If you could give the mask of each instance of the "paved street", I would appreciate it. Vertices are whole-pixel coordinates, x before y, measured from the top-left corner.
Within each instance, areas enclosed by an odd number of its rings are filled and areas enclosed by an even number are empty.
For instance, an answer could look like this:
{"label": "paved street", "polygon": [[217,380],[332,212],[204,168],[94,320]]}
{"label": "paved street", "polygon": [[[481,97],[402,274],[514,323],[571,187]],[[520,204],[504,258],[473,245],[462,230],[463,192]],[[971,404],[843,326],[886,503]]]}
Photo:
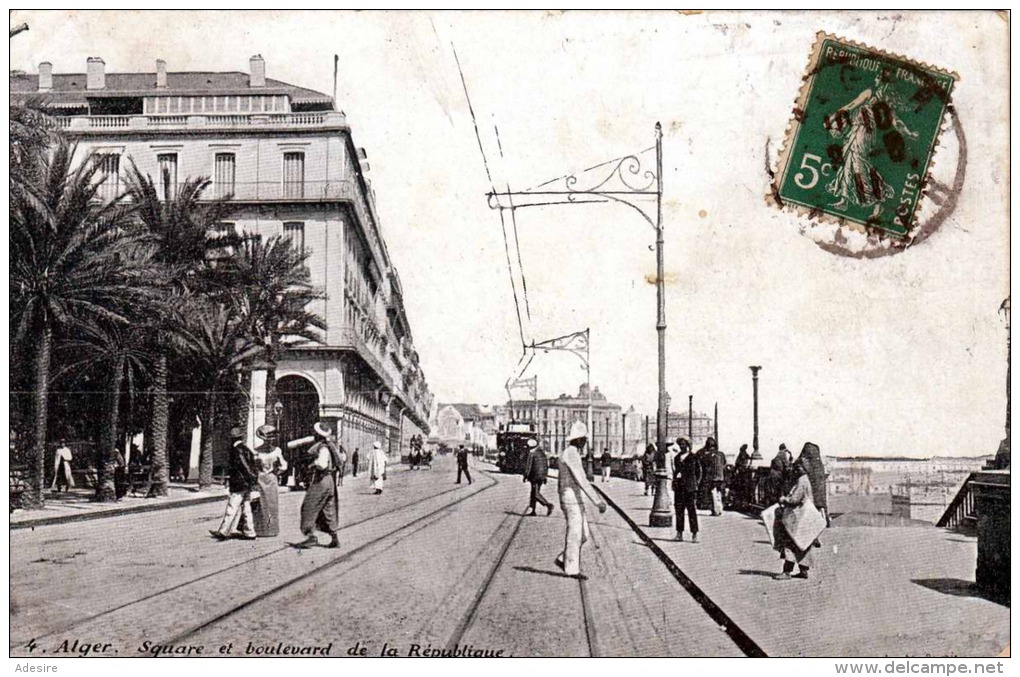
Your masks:
{"label": "paved street", "polygon": [[[372,495],[366,477],[347,478],[341,491],[342,549],[296,550],[301,493],[281,493],[281,537],[220,543],[207,536],[222,514],[222,504],[205,504],[11,532],[12,589],[11,650],[14,655],[50,655],[73,643],[108,644],[103,655],[141,655],[163,645],[208,656],[231,644],[231,655],[293,647],[328,647],[330,655],[344,655],[355,645],[376,656],[387,646],[399,655],[442,650],[503,651],[503,655],[574,656],[744,655],[746,647],[688,591],[632,527],[612,507],[605,515],[589,514],[594,542],[583,551],[585,581],[566,577],[552,563],[562,545],[563,521],[558,506],[551,517],[524,517],[528,487],[519,478],[486,471],[491,466],[475,464],[473,485],[455,484],[452,458],[440,458],[431,470],[394,469],[383,496]],[[768,655],[991,654],[1008,642],[1009,608],[978,598],[957,596],[944,581],[967,578],[966,562],[973,562],[974,541],[933,529],[833,529],[828,533],[815,578],[807,582],[776,582],[765,576],[779,568],[755,520],[734,514],[705,519],[702,545],[671,543],[671,531],[646,529],[649,501],[632,482],[598,484],[741,630]],[[909,558],[887,556],[909,537]],[[925,559],[926,545],[935,536],[941,556]],[[812,621],[800,613],[806,605],[816,610]]]}

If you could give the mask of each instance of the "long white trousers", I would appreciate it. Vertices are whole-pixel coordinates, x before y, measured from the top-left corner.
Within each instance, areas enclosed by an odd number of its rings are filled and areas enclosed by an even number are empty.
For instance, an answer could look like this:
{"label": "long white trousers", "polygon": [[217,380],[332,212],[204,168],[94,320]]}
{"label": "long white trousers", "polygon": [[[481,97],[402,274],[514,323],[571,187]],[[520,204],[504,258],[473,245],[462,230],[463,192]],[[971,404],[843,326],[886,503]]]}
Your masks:
{"label": "long white trousers", "polygon": [[230,493],[224,515],[218,530],[221,535],[228,536],[232,533],[236,526],[240,517],[244,518],[240,529],[245,537],[255,537],[256,535],[251,507],[250,493],[246,492],[241,493]]}
{"label": "long white trousers", "polygon": [[566,520],[565,547],[560,557],[564,563],[564,572],[569,575],[578,575],[580,571],[580,553],[582,545],[589,539],[589,526],[585,516],[584,504],[571,497],[560,495],[560,505]]}

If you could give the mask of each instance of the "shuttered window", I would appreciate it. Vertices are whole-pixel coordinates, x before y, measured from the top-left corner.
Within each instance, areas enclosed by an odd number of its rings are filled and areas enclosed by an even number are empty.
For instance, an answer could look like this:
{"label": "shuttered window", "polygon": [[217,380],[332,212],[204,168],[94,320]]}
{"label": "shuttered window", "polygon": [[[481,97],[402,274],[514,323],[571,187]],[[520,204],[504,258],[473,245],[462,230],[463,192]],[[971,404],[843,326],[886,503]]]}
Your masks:
{"label": "shuttered window", "polygon": [[303,255],[305,251],[305,224],[302,222],[285,222],[283,225],[285,236],[290,238],[293,249]]}
{"label": "shuttered window", "polygon": [[176,153],[157,154],[157,162],[159,174],[158,180],[159,190],[164,199],[172,198],[176,194],[177,184],[177,162],[178,158]]}
{"label": "shuttered window", "polygon": [[215,193],[217,197],[223,197],[235,193],[235,178],[236,168],[235,155],[232,153],[218,153],[215,155],[214,170],[214,183]]}
{"label": "shuttered window", "polygon": [[284,197],[289,198],[304,198],[304,154],[300,152],[286,152],[284,155]]}
{"label": "shuttered window", "polygon": [[102,180],[98,192],[99,196],[104,200],[112,200],[120,193],[119,178],[119,164],[120,156],[115,153],[104,153],[96,156],[96,162],[98,166],[98,174],[97,178]]}

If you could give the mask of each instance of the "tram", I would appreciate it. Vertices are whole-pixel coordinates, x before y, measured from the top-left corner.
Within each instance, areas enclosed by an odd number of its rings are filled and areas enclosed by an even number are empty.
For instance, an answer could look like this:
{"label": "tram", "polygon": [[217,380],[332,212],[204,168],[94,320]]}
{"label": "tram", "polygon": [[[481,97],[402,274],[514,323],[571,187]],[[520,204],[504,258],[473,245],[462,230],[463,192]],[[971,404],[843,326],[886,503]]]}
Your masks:
{"label": "tram", "polygon": [[502,473],[523,474],[524,466],[529,453],[528,440],[533,439],[537,440],[538,436],[530,424],[520,423],[509,423],[496,434],[497,458],[497,466]]}

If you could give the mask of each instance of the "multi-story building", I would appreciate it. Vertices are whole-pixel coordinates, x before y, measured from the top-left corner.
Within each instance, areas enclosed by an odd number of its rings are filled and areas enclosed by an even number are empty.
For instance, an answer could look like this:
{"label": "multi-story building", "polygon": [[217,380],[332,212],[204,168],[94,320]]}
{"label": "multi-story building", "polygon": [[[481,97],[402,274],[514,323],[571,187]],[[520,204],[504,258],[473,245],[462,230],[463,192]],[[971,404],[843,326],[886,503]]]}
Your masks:
{"label": "multi-story building", "polygon": [[295,246],[310,252],[308,263],[313,283],[327,295],[312,308],[327,320],[321,343],[286,348],[277,366],[277,402],[266,402],[264,370],[253,374],[251,429],[265,421],[267,407],[278,412],[284,438],[304,437],[319,417],[342,420],[344,446],[367,448],[375,438],[388,441],[392,450],[414,434],[427,436],[432,397],[423,374],[404,309],[402,285],[383,238],[364,151],[356,146],[345,116],[328,95],[268,78],[264,58],[253,55],[248,72],[169,72],[161,59],[149,73],[107,73],[102,58],[88,58],[85,73],[54,74],[49,63],[40,64],[38,74],[11,73],[11,98],[38,98],[54,117],[60,129],[77,142],[79,153],[97,156],[105,180],[100,189],[110,198],[122,190],[127,166],[133,162],[144,175],[168,177],[171,189],[189,177],[211,177],[208,197],[231,196],[235,214],[220,227],[255,237],[289,234]]}
{"label": "multi-story building", "polygon": [[[581,384],[577,396],[562,394],[554,399],[518,400],[507,404],[507,411],[513,421],[533,424],[548,451],[558,455],[566,445],[566,440],[571,425],[575,420],[586,421],[589,401],[587,384]],[[614,456],[622,455],[622,408],[617,404],[610,403],[596,386],[591,392],[592,428],[589,435],[591,447],[599,455],[607,447]],[[629,450],[631,440],[627,440]]]}
{"label": "multi-story building", "polygon": [[[714,429],[715,421],[710,415],[695,411],[692,418],[687,411],[678,412],[670,411],[667,418],[667,440],[672,442],[679,438],[691,439],[693,449],[698,451],[705,443],[707,438],[715,435]],[[651,442],[655,443],[656,427],[656,416],[649,417],[650,438]]]}

